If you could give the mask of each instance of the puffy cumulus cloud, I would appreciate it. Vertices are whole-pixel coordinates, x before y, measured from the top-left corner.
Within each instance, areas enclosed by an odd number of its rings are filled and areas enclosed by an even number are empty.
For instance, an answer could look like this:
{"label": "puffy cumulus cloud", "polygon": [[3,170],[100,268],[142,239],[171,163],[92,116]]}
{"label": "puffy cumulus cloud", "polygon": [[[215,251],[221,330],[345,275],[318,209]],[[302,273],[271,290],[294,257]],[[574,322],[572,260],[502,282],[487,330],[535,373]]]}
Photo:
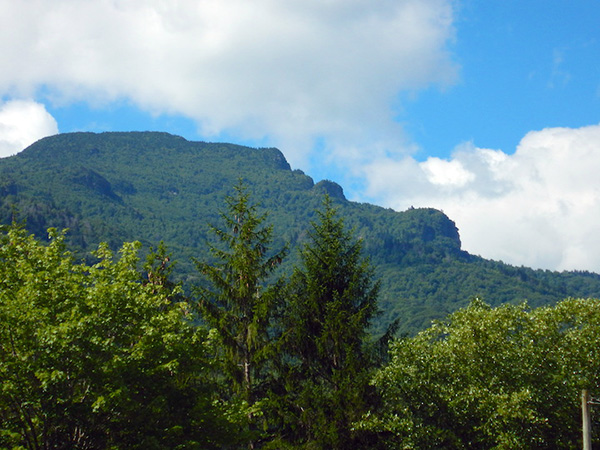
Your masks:
{"label": "puffy cumulus cloud", "polygon": [[474,174],[466,169],[460,161],[456,160],[450,161],[446,161],[436,157],[430,157],[428,160],[421,164],[422,169],[425,173],[429,182],[437,186],[448,186],[452,188],[463,186],[474,180],[475,176]]}
{"label": "puffy cumulus cloud", "polygon": [[0,105],[0,158],[14,155],[41,138],[59,133],[56,121],[46,110],[44,105],[31,101],[17,100],[19,101],[10,101]]}
{"label": "puffy cumulus cloud", "polygon": [[124,98],[153,113],[181,114],[196,120],[202,133],[208,137],[224,134],[245,139],[262,139],[284,148],[292,163],[307,163],[307,153],[318,140],[333,158],[345,154],[351,144],[357,146],[359,160],[367,142],[378,136],[376,148],[397,148],[401,127],[393,121],[393,98],[402,90],[419,88],[432,83],[446,84],[455,81],[457,71],[446,46],[454,38],[452,0],[253,0],[181,0],[173,3],[160,0],[100,0],[84,2],[77,0],[33,0],[26,2],[0,0],[0,14],[5,20],[0,32],[0,66],[11,69],[0,71],[0,92],[6,95],[33,95],[42,91],[56,103],[78,100],[100,103]]}
{"label": "puffy cumulus cloud", "polygon": [[559,270],[592,270],[600,273],[600,175],[600,124],[575,129],[567,128],[551,128],[528,133],[521,141],[513,155],[497,150],[478,148],[470,143],[459,146],[448,161],[434,158],[419,162],[410,157],[396,160],[380,160],[364,168],[370,195],[385,204],[400,210],[412,206],[432,206],[443,210],[459,227],[464,248],[472,253],[518,265]]}

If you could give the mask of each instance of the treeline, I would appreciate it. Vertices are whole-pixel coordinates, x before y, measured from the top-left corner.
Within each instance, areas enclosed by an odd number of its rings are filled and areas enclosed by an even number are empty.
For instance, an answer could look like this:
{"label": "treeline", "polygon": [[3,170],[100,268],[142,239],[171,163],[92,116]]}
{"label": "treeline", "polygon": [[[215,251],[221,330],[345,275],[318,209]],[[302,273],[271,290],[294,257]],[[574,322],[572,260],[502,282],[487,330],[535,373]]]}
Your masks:
{"label": "treeline", "polygon": [[292,275],[284,276],[277,269],[290,252],[287,247],[273,249],[273,230],[241,184],[228,199],[221,226],[213,229],[210,258],[194,261],[200,279],[191,295],[170,279],[174,263],[162,244],[140,262],[140,243],[125,243],[117,255],[101,244],[89,262],[79,262],[66,249],[65,234],[51,229],[49,243],[42,243],[16,224],[0,229],[0,449],[194,449],[261,448],[266,449],[437,448],[458,449],[581,448],[579,397],[581,389],[600,390],[600,301],[568,299],[553,307],[530,309],[525,304],[491,308],[478,299],[413,337],[392,338],[393,326],[378,340],[369,335],[370,326],[378,313],[378,285],[369,262],[362,256],[362,242],[348,229],[327,197],[317,215]]}

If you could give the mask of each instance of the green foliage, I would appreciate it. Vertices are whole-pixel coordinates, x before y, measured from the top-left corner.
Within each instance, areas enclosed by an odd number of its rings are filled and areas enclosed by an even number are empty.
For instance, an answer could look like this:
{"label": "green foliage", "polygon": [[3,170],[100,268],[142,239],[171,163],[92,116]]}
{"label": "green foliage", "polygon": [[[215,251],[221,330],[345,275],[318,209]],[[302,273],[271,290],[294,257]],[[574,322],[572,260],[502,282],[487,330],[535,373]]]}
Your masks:
{"label": "green foliage", "polygon": [[345,229],[343,219],[338,218],[330,200],[326,198],[323,211],[318,211],[319,222],[313,224],[309,242],[304,248],[301,255],[302,265],[292,275],[289,301],[284,315],[282,349],[288,364],[285,379],[285,435],[283,439],[308,448],[323,448],[340,449],[360,447],[359,440],[351,431],[351,423],[366,410],[369,398],[368,378],[373,361],[366,343],[370,323],[377,311],[377,299],[378,285],[373,282],[373,271],[361,254],[361,242]]}
{"label": "green foliage", "polygon": [[[382,334],[389,323],[399,319],[399,332],[413,334],[467,304],[470,297],[478,295],[497,305],[509,302],[517,304],[525,300],[533,307],[552,304],[567,297],[600,297],[600,275],[578,272],[559,273],[515,267],[473,256],[461,250],[460,238],[455,224],[441,212],[430,208],[414,208],[401,212],[346,200],[341,187],[330,181],[315,182],[299,170],[292,171],[279,150],[271,148],[255,149],[231,144],[192,142],[165,133],[136,132],[132,133],[71,133],[45,138],[13,157],[0,159],[0,223],[9,224],[14,218],[27,220],[27,229],[43,240],[48,227],[71,229],[65,239],[70,248],[83,258],[104,241],[115,252],[124,241],[139,240],[147,246],[163,240],[179,263],[173,273],[173,278],[182,282],[186,292],[200,280],[192,259],[209,260],[207,241],[212,237],[208,223],[218,222],[223,197],[242,175],[258,205],[257,214],[269,210],[273,231],[273,246],[278,249],[289,242],[292,248],[307,242],[311,222],[324,194],[328,194],[348,224],[362,240],[364,252],[376,268],[376,277],[382,281],[380,303],[383,314],[374,322],[372,332]],[[290,254],[278,273],[290,274],[300,260],[298,255]]]}
{"label": "green foliage", "polygon": [[137,268],[139,243],[124,244],[117,259],[105,244],[96,251],[97,264],[76,263],[64,247],[64,235],[50,229],[49,245],[43,245],[18,226],[1,228],[0,241],[0,418],[0,448],[145,448],[215,448],[229,440],[229,423],[212,404],[212,388],[206,378],[208,367],[205,332],[200,328],[191,326],[186,302],[172,302],[180,288],[162,283],[143,283]]}
{"label": "green foliage", "polygon": [[[291,173],[278,152],[268,149],[257,159],[272,171],[272,184],[240,180],[222,215],[223,228],[212,228],[216,242],[206,246],[202,228],[191,230],[185,210],[174,222],[195,239],[199,257],[195,262],[200,274],[170,278],[180,270],[162,242],[147,254],[143,272],[139,271],[141,243],[123,243],[117,255],[110,244],[102,244],[82,263],[66,250],[67,243],[85,248],[99,236],[148,231],[144,226],[167,218],[150,199],[163,190],[131,181],[116,170],[117,181],[110,179],[109,160],[98,156],[111,147],[89,147],[88,135],[65,141],[99,164],[92,169],[75,164],[64,172],[76,184],[71,199],[77,199],[77,189],[88,192],[78,211],[99,208],[97,216],[131,207],[130,200],[142,191],[148,204],[99,228],[81,216],[74,218],[64,202],[18,195],[29,188],[20,176],[27,171],[13,164],[10,178],[0,178],[1,206],[14,220],[16,204],[35,214],[37,228],[54,219],[69,221],[77,231],[75,241],[51,228],[44,244],[15,224],[0,229],[0,448],[208,448],[443,448],[454,449],[576,448],[580,446],[579,395],[582,388],[600,392],[600,300],[567,299],[553,306],[542,306],[558,296],[598,290],[598,275],[588,273],[535,271],[473,257],[461,251],[456,226],[439,211],[414,208],[402,214],[345,201],[340,187],[327,181],[312,187],[312,181],[297,171]],[[453,313],[415,336],[395,341],[384,368],[373,350],[372,327],[378,308],[379,283],[373,281],[384,274],[382,297],[387,323],[400,316],[404,331],[418,329],[431,318]],[[118,144],[129,146],[121,157],[129,164],[159,141],[163,150],[193,155],[199,148],[165,135],[119,135]],[[269,249],[288,238],[303,249],[290,258],[297,268],[280,266],[288,248],[276,254]],[[483,293],[498,303],[527,297],[530,302],[493,307],[476,298],[464,309],[464,292]],[[238,173],[245,160],[238,147],[213,145],[212,151],[236,162]],[[265,207],[250,203],[248,186],[276,212],[274,225],[265,226]],[[55,159],[42,150],[24,152],[32,167]],[[190,305],[183,289],[192,281],[198,286],[199,302]],[[297,182],[294,194],[273,182],[291,174]],[[198,197],[188,191],[190,204],[163,203],[164,210],[193,207]],[[56,156],[75,157],[50,138]],[[324,192],[332,194],[315,214],[311,208]],[[170,184],[175,198],[186,190],[181,184]],[[374,270],[368,256],[384,264]]]}
{"label": "green foliage", "polygon": [[213,229],[222,246],[211,245],[211,252],[215,259],[214,263],[196,261],[198,269],[209,281],[209,287],[198,286],[199,297],[198,306],[202,317],[215,332],[220,346],[219,357],[226,383],[231,383],[233,391],[227,399],[244,403],[250,408],[249,415],[256,415],[259,411],[252,412],[265,389],[264,383],[269,369],[273,368],[270,362],[273,357],[274,343],[272,332],[276,315],[282,300],[282,281],[267,285],[273,272],[285,257],[286,249],[269,256],[269,246],[271,242],[272,227],[263,225],[266,216],[257,214],[255,205],[250,204],[247,189],[241,182],[235,189],[235,195],[226,198],[228,211],[222,215],[225,229]]}
{"label": "green foliage", "polygon": [[445,321],[437,323],[414,337],[400,340],[393,345],[390,363],[376,374],[374,383],[384,399],[382,408],[365,416],[359,427],[378,432],[389,448],[508,449],[528,448],[567,449],[581,448],[580,435],[580,394],[583,387],[597,392],[600,387],[600,348],[597,344],[600,333],[600,300],[567,299],[554,307],[544,307],[532,310],[525,305],[492,308],[476,298],[469,306],[454,313]]}

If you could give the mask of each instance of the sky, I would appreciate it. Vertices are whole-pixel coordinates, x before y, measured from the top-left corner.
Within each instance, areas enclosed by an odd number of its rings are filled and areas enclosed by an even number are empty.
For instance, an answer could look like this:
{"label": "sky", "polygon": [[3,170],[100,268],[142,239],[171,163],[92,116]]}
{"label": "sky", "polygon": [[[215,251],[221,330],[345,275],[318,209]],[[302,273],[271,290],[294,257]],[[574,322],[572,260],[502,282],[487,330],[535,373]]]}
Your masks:
{"label": "sky", "polygon": [[166,131],[193,140],[229,142],[258,147],[278,147],[294,169],[301,169],[316,180],[329,179],[342,185],[349,199],[402,210],[412,207],[432,207],[443,210],[457,225],[465,251],[515,265],[554,270],[588,270],[600,273],[600,28],[600,4],[593,0],[237,0],[0,0],[0,151],[0,157],[12,156],[44,136],[77,131]]}

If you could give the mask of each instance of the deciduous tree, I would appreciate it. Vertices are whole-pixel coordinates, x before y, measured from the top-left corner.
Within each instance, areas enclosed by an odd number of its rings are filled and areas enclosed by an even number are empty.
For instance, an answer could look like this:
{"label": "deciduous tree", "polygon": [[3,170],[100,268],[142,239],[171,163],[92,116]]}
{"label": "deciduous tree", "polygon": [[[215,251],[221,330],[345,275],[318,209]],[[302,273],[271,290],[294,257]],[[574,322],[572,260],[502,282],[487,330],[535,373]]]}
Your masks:
{"label": "deciduous tree", "polygon": [[362,425],[383,435],[388,448],[509,449],[527,448],[568,449],[581,448],[580,407],[580,389],[597,390],[600,386],[600,300],[568,299],[552,307],[545,307],[532,310],[525,305],[508,305],[492,308],[476,298],[469,307],[457,312],[414,337],[400,340],[393,345],[390,363],[376,374],[374,383],[383,397],[383,409],[367,416]]}
{"label": "deciduous tree", "polygon": [[0,447],[38,449],[138,448],[153,449],[184,447],[215,448],[230,440],[229,423],[212,404],[212,388],[207,380],[206,336],[203,329],[193,326],[186,314],[188,309],[184,301],[174,302],[178,287],[144,282],[137,268],[139,243],[124,244],[117,259],[105,244],[96,251],[97,264],[77,263],[64,247],[63,235],[50,229],[50,242],[45,246],[16,225],[0,229],[0,385]]}

